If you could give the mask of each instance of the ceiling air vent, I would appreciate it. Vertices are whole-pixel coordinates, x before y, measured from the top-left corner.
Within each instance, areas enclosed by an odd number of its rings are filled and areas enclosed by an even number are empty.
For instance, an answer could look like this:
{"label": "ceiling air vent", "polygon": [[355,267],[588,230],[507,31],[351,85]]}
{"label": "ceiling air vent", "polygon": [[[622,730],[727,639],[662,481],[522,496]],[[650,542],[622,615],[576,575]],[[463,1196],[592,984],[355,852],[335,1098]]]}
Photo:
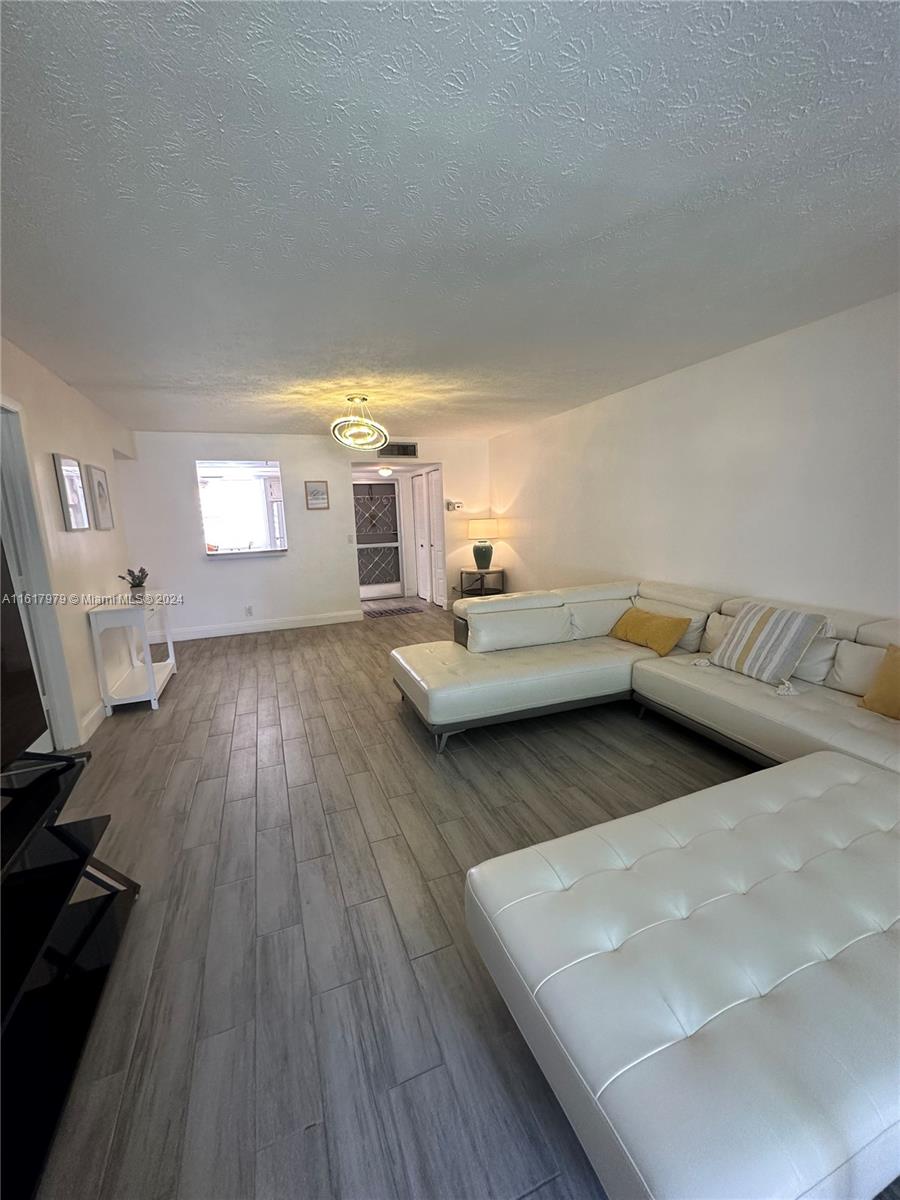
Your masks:
{"label": "ceiling air vent", "polygon": [[406,457],[413,458],[418,457],[418,448],[417,443],[407,442],[389,442],[382,448],[377,451],[379,458],[397,458]]}

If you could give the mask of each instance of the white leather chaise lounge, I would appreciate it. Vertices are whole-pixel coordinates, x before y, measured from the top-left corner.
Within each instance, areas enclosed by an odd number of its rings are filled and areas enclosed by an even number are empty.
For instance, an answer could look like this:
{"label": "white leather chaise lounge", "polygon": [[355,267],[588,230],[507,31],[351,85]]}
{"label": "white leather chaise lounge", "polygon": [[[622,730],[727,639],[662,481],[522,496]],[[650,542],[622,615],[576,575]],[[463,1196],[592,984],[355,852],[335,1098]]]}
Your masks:
{"label": "white leather chaise lounge", "polygon": [[900,878],[898,871],[898,777],[844,754],[817,754],[485,863],[468,872],[466,899],[468,928],[612,1200],[868,1200],[900,1174]]}
{"label": "white leather chaise lounge", "polygon": [[[636,601],[649,609],[690,616],[692,624],[679,645],[683,651],[698,650],[707,618],[726,597],[714,592],[633,581],[615,581],[593,585],[511,594],[454,603],[454,617],[465,630],[456,640],[418,644],[395,649],[390,656],[394,681],[443,748],[449,734],[475,726],[631,696],[633,664],[656,656],[654,652],[608,636],[617,619]],[[673,593],[681,603],[671,603]]]}

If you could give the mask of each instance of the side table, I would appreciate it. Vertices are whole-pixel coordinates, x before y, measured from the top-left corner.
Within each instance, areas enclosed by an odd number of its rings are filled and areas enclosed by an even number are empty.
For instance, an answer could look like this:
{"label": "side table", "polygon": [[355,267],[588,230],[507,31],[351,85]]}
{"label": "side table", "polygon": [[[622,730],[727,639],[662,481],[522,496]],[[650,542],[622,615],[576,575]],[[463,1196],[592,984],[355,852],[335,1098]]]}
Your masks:
{"label": "side table", "polygon": [[505,590],[505,574],[502,568],[492,567],[484,570],[476,568],[460,570],[460,597],[467,598],[502,594]]}
{"label": "side table", "polygon": [[[160,694],[176,668],[174,648],[168,622],[167,605],[161,602],[160,596],[149,593],[128,603],[99,605],[89,610],[92,638],[100,688],[106,715],[110,717],[114,706],[149,700],[153,709],[158,709]],[[100,633],[109,628],[125,628],[132,667],[115,685],[109,685]],[[149,625],[156,616],[160,617],[168,651],[166,661],[152,662],[149,637]]]}

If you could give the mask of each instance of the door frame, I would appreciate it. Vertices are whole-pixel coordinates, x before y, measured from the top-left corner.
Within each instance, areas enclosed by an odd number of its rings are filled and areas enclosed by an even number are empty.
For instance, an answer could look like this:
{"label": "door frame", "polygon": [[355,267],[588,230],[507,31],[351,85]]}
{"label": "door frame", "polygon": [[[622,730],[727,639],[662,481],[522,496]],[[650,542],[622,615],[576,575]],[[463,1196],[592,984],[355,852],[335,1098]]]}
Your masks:
{"label": "door frame", "polygon": [[[425,476],[427,472],[423,471],[411,475],[411,487],[413,514],[413,535],[415,552],[417,597],[428,603],[433,601],[433,580],[430,544],[430,502],[428,485]],[[424,551],[423,556],[427,564],[427,574],[426,587],[422,586],[419,549]],[[417,500],[416,480],[421,483],[421,498]],[[419,531],[421,527],[426,541],[419,543]]]}
{"label": "door frame", "polygon": [[[388,485],[394,489],[395,507],[397,522],[397,539],[396,546],[400,581],[386,584],[359,585],[361,601],[377,599],[402,598],[405,594],[405,583],[403,555],[403,530],[399,488],[397,479],[378,479],[377,486]],[[357,542],[357,574],[358,572],[358,550],[375,546],[395,546],[394,542],[368,543],[361,545]],[[351,479],[352,487],[374,485],[376,481]]]}
{"label": "door frame", "polygon": [[[53,591],[44,539],[39,518],[19,406],[3,396],[0,402],[0,428],[2,432],[2,470],[0,474],[0,523],[10,569],[16,588],[51,597]],[[55,749],[77,747],[81,740],[81,729],[74,706],[58,618],[52,603],[20,606],[26,636],[46,714],[52,744]]]}

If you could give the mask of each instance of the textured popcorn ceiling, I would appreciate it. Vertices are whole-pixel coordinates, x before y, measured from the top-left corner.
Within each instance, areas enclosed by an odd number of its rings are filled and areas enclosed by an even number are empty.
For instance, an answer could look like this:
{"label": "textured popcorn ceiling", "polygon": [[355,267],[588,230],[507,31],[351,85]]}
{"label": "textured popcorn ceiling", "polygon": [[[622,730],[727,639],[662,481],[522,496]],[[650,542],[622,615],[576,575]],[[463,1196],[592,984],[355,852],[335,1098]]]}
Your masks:
{"label": "textured popcorn ceiling", "polygon": [[887,292],[896,286],[897,6],[868,3],[533,4],[101,3],[3,3],[3,311],[5,335],[137,429],[322,432],[347,391],[367,391],[379,416],[396,435],[492,433],[567,408]]}

